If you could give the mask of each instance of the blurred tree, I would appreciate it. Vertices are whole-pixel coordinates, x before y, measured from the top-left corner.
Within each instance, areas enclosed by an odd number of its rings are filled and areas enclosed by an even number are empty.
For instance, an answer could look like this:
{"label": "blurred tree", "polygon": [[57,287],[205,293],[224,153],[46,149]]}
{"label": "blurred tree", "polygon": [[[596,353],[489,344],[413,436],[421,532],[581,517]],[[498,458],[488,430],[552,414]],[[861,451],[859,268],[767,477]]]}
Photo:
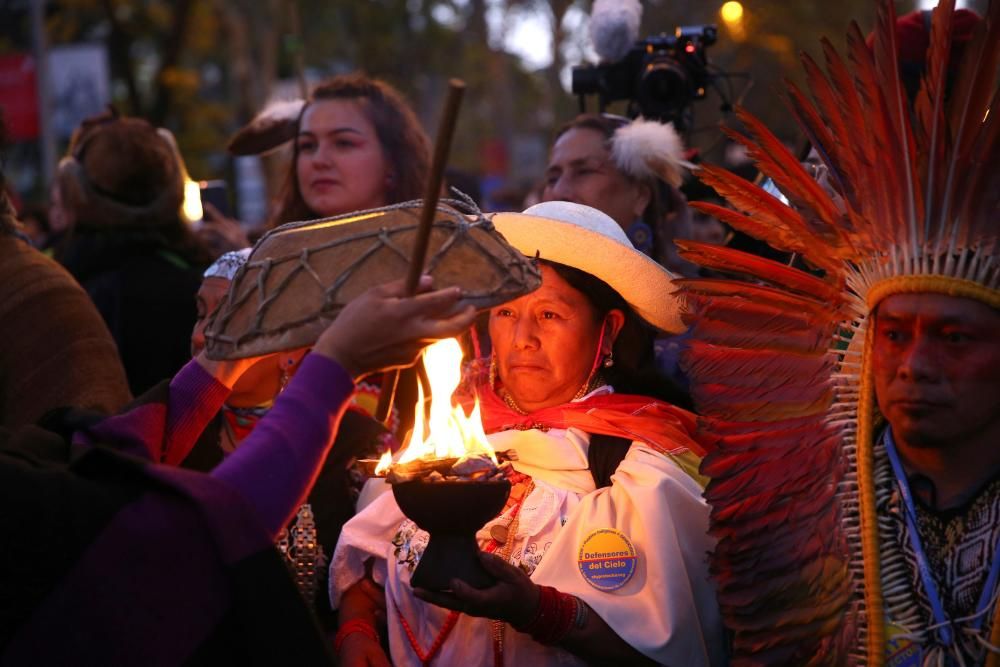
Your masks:
{"label": "blurred tree", "polygon": [[[115,101],[124,112],[143,116],[174,130],[195,178],[224,177],[231,164],[223,150],[230,133],[260,110],[276,91],[299,91],[301,79],[313,81],[331,74],[360,68],[399,87],[413,103],[419,117],[432,132],[436,125],[447,78],[457,75],[469,85],[457,132],[453,165],[528,180],[539,175],[544,149],[524,152],[516,146],[548,144],[553,129],[577,112],[576,101],[566,88],[568,67],[580,63],[589,51],[586,0],[59,0],[47,3],[47,30],[51,45],[100,41],[108,45]],[[798,77],[797,50],[804,48],[814,53],[821,33],[838,39],[853,16],[868,30],[874,17],[871,0],[842,0],[836,3],[791,3],[780,0],[745,0],[740,36],[725,29],[717,12],[725,0],[646,0],[641,36],[672,30],[677,25],[720,23],[719,42],[708,50],[713,62],[726,70],[751,72],[755,84],[741,101],[791,143],[798,139],[788,116],[774,95],[783,76]],[[549,51],[549,64],[534,72],[506,49],[508,31],[527,16],[549,28],[552,39],[536,48]],[[24,0],[0,3],[0,53],[24,47]],[[719,98],[695,103],[697,129],[691,141],[706,151],[719,144]],[[743,85],[734,80],[731,98],[738,98]],[[905,0],[897,9],[908,12],[915,0]]]}

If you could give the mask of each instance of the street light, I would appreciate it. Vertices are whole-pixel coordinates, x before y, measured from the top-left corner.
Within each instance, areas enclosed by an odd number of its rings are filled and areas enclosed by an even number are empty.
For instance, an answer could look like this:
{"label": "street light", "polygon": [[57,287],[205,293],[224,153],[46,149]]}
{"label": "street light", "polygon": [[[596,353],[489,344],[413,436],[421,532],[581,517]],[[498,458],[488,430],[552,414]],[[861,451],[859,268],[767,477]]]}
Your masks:
{"label": "street light", "polygon": [[736,0],[729,0],[722,5],[719,11],[720,17],[725,24],[732,38],[736,41],[741,41],[745,38],[744,22],[744,8],[742,4]]}
{"label": "street light", "polygon": [[741,3],[735,0],[730,0],[723,4],[720,10],[720,15],[723,21],[728,24],[735,24],[741,22],[744,13],[744,9]]}

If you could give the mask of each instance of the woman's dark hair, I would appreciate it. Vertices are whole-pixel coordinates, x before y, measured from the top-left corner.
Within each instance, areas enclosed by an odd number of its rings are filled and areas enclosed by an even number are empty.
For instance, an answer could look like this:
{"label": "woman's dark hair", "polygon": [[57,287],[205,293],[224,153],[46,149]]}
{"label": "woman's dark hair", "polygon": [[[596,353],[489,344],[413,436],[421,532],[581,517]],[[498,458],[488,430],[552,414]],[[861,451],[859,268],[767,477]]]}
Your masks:
{"label": "woman's dark hair", "polygon": [[[331,78],[317,85],[299,116],[298,125],[310,103],[329,100],[353,100],[358,102],[374,127],[386,160],[392,167],[393,179],[386,192],[386,203],[393,204],[423,197],[430,160],[431,144],[414,113],[400,93],[386,82],[358,73],[352,73]],[[280,197],[280,204],[272,219],[273,226],[296,220],[315,218],[319,215],[310,209],[302,197],[298,184],[297,171],[298,147],[295,141],[291,164]]]}
{"label": "woman's dark hair", "polygon": [[656,331],[638,316],[619,293],[602,280],[581,270],[563,264],[542,260],[543,264],[549,266],[573,288],[585,296],[594,309],[596,321],[601,322],[610,310],[619,309],[625,314],[625,322],[613,346],[614,366],[600,370],[604,378],[617,392],[651,396],[689,410],[693,410],[693,404],[689,395],[655,369],[653,343]]}
{"label": "woman's dark hair", "polygon": [[[657,256],[664,254],[662,247],[663,242],[661,228],[670,210],[670,198],[667,184],[658,178],[639,181],[629,174],[620,172],[629,181],[642,183],[650,189],[650,200],[642,214],[642,219],[653,233],[653,247]],[[606,114],[581,114],[559,128],[552,145],[566,133],[575,129],[585,129],[595,131],[604,137],[606,146],[610,152],[612,138],[616,131],[630,122],[627,118]]]}

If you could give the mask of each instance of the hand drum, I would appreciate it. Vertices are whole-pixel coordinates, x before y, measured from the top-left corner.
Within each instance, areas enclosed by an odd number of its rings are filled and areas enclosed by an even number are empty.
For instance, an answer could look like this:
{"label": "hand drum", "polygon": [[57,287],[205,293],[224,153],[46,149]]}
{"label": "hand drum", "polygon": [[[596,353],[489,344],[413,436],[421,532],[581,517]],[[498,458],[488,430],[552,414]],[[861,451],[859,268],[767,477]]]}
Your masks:
{"label": "hand drum", "polygon": [[[226,297],[211,317],[205,332],[207,356],[217,360],[249,357],[312,345],[347,302],[373,286],[405,278],[417,233],[422,205],[420,201],[325,219],[289,223],[273,230],[260,239],[244,267],[237,273]],[[446,203],[440,203],[434,220],[424,270],[433,276],[435,288],[458,286],[462,289],[461,305],[472,304],[479,310],[495,306],[537,289],[542,280],[536,265],[507,243],[482,214],[466,215]]]}

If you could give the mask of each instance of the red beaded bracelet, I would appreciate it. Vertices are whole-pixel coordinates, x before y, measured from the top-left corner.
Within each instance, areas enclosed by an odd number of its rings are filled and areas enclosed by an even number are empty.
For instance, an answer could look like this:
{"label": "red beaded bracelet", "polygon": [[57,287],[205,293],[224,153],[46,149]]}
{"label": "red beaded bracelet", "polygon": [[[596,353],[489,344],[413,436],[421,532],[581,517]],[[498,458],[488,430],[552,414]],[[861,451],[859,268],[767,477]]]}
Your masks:
{"label": "red beaded bracelet", "polygon": [[574,596],[562,593],[552,587],[546,586],[539,586],[539,604],[534,617],[526,624],[520,627],[514,626],[519,631],[529,634],[538,642],[544,644],[555,644],[562,640],[569,632],[578,618],[579,612],[579,605],[584,604]]}
{"label": "red beaded bracelet", "polygon": [[343,643],[350,634],[360,633],[366,635],[377,643],[381,642],[377,633],[373,625],[366,621],[361,619],[352,619],[342,624],[339,628],[334,638],[334,649],[336,653],[340,652]]}

